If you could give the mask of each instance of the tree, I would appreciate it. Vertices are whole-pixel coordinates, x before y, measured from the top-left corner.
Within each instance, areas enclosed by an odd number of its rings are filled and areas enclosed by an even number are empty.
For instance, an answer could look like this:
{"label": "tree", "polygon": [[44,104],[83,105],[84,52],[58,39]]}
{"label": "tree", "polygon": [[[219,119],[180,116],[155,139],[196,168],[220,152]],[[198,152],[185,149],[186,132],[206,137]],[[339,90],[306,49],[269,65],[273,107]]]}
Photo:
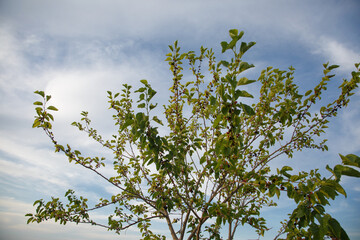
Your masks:
{"label": "tree", "polygon": [[[324,64],[324,77],[313,89],[301,94],[293,78],[294,68],[284,71],[270,67],[263,70],[257,81],[261,86],[257,101],[246,89],[246,85],[256,82],[245,77],[243,72],[255,66],[242,60],[243,55],[256,43],[239,42],[244,33],[236,30],[229,30],[230,42],[221,42],[222,52],[232,56],[217,62],[213,50],[201,47],[199,56],[193,52],[181,53],[177,41],[171,46],[167,58],[173,78],[169,102],[164,108],[164,122],[152,113],[158,105],[151,102],[156,92],[146,80],[141,80],[142,86],[134,92],[139,95],[136,104],[131,94],[131,86],[124,84],[120,93],[108,92],[110,109],[114,110],[113,118],[118,130],[112,139],[106,140],[93,128],[87,112],[83,112],[81,121],[72,124],[114,154],[113,167],[117,174],[113,176],[106,176],[100,171],[108,164],[104,158],[86,156],[69,146],[58,143],[52,131],[53,111],[57,111],[56,107],[47,105],[51,97],[42,91],[34,92],[42,97],[42,101],[35,102],[36,114],[33,127],[43,129],[55,146],[55,151],[64,153],[69,160],[89,170],[118,189],[118,194],[108,199],[101,199],[95,206],[89,207],[85,197],[77,197],[72,189],[66,192],[68,202],[65,206],[57,197],[49,201],[35,200],[36,214],[27,214],[29,222],[40,222],[53,219],[61,224],[71,222],[97,225],[119,233],[130,227],[138,227],[144,239],[166,239],[163,235],[151,232],[151,219],[163,219],[173,239],[233,239],[239,226],[247,224],[255,228],[260,236],[268,230],[265,219],[260,215],[264,206],[277,206],[273,200],[283,195],[295,201],[296,207],[286,220],[275,239],[285,236],[289,239],[322,239],[327,236],[336,239],[348,239],[347,234],[337,221],[323,208],[339,194],[347,195],[340,183],[341,175],[359,177],[360,158],[354,155],[341,156],[342,163],[333,168],[326,166],[330,176],[322,176],[317,169],[306,172],[293,173],[291,167],[285,165],[280,169],[271,169],[270,162],[282,154],[292,159],[294,152],[309,148],[327,150],[326,139],[320,139],[331,118],[337,115],[337,111],[347,105],[360,80],[359,62],[350,80],[344,80],[340,86],[341,92],[334,101],[320,105],[319,101],[337,65]],[[110,206],[114,206],[114,213],[109,216],[107,224],[95,222],[91,219],[90,212]],[[183,83],[183,61],[188,63],[194,80]],[[158,127],[166,128],[167,134],[159,135]],[[201,73],[206,61],[207,74]]]}

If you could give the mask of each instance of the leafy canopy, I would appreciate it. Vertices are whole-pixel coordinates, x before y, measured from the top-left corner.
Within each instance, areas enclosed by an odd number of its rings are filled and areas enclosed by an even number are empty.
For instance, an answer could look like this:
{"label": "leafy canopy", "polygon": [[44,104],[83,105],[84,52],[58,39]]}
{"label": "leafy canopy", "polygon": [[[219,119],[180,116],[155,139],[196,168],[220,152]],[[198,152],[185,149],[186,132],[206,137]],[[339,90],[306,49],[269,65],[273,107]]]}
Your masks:
{"label": "leafy canopy", "polygon": [[[341,156],[342,163],[332,168],[327,165],[328,176],[322,176],[317,169],[295,173],[291,167],[285,165],[280,169],[271,169],[270,162],[281,155],[293,157],[294,152],[309,148],[327,150],[326,139],[318,138],[325,132],[330,118],[336,116],[338,110],[348,105],[349,100],[360,80],[359,63],[351,74],[351,80],[344,80],[340,86],[341,92],[333,102],[326,103],[316,110],[337,65],[324,64],[324,75],[319,83],[312,89],[302,94],[294,81],[294,67],[284,71],[271,67],[264,69],[257,80],[250,80],[242,74],[255,66],[244,61],[242,57],[255,43],[240,42],[244,33],[237,30],[229,30],[230,41],[221,42],[222,52],[228,60],[217,61],[212,50],[201,47],[199,55],[192,51],[182,53],[176,41],[171,47],[166,59],[173,77],[169,101],[164,107],[164,116],[158,117],[154,112],[158,107],[152,100],[156,92],[146,80],[141,80],[142,86],[135,91],[138,100],[134,102],[130,85],[124,84],[120,93],[108,92],[109,108],[114,111],[113,120],[118,129],[111,139],[106,140],[93,128],[87,112],[82,112],[81,121],[72,124],[113,154],[114,162],[98,157],[88,157],[69,146],[59,144],[52,131],[53,112],[58,110],[53,106],[46,107],[51,97],[40,91],[34,92],[42,97],[42,101],[35,102],[36,112],[33,128],[42,128],[54,144],[56,152],[63,152],[70,161],[80,165],[117,188],[118,192],[109,199],[100,199],[96,205],[89,208],[86,197],[77,197],[72,189],[66,192],[66,205],[56,197],[45,203],[43,199],[35,201],[36,214],[27,214],[29,222],[40,222],[52,219],[63,224],[70,222],[97,225],[119,233],[130,227],[137,227],[145,239],[166,239],[164,235],[152,231],[152,220],[160,219],[166,224],[172,239],[234,239],[239,226],[250,225],[262,236],[269,229],[261,213],[262,208],[277,205],[273,200],[283,195],[295,201],[296,207],[286,220],[275,239],[283,236],[287,239],[322,239],[326,236],[336,239],[348,239],[347,234],[338,222],[323,208],[340,194],[347,195],[340,183],[341,175],[359,177],[360,158],[354,155]],[[90,216],[91,212],[112,206],[114,210],[106,223],[96,222]],[[194,81],[183,82],[184,62],[189,66]],[[256,98],[246,90],[254,81],[261,85]],[[101,171],[106,165],[111,165],[117,173],[113,176],[107,176]],[[159,128],[165,129],[166,134],[159,134]],[[203,73],[205,67],[209,72]]]}

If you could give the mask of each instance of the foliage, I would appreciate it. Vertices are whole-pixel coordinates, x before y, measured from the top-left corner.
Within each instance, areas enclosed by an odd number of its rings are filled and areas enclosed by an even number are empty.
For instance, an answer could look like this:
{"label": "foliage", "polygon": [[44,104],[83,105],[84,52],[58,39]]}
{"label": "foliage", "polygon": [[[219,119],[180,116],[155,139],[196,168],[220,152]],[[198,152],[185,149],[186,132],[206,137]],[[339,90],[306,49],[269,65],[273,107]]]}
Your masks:
{"label": "foliage", "polygon": [[[118,189],[118,194],[108,199],[102,199],[92,208],[88,207],[86,198],[78,198],[71,189],[66,194],[68,201],[65,207],[57,197],[48,202],[39,199],[33,204],[37,206],[35,214],[27,214],[29,223],[54,219],[62,224],[70,222],[98,225],[118,233],[135,225],[142,234],[143,239],[166,239],[163,235],[151,231],[152,219],[162,219],[166,224],[173,239],[233,239],[239,226],[248,224],[255,229],[261,237],[268,229],[265,219],[261,216],[262,207],[277,206],[273,199],[282,195],[294,200],[297,206],[285,221],[276,238],[285,235],[287,239],[322,239],[326,236],[336,239],[349,239],[339,223],[323,208],[339,194],[347,195],[340,183],[341,175],[359,177],[360,158],[354,155],[341,156],[342,164],[333,167],[327,166],[329,176],[323,177],[317,169],[309,172],[292,173],[292,167],[286,166],[275,170],[270,168],[270,161],[282,155],[292,158],[294,152],[309,148],[327,150],[326,140],[318,140],[327,127],[330,118],[336,116],[339,109],[347,105],[360,80],[359,63],[350,81],[344,80],[340,86],[341,92],[338,98],[321,106],[317,112],[319,102],[337,65],[324,64],[324,76],[313,89],[301,94],[294,80],[294,68],[284,71],[270,67],[263,70],[257,81],[249,79],[242,73],[255,66],[244,61],[242,57],[255,43],[239,42],[244,33],[230,29],[230,42],[221,42],[222,52],[232,56],[217,62],[213,50],[201,47],[199,56],[193,52],[181,53],[177,42],[169,47],[171,51],[166,58],[173,76],[169,103],[164,106],[164,120],[159,118],[153,113],[157,106],[152,100],[156,92],[146,80],[141,80],[142,86],[134,92],[138,94],[138,101],[134,103],[130,86],[125,83],[120,93],[108,92],[109,106],[114,112],[113,118],[118,130],[112,139],[104,140],[92,126],[87,112],[83,112],[81,121],[72,124],[114,154],[113,167],[117,174],[113,176],[105,176],[101,171],[108,162],[103,158],[86,157],[79,151],[59,144],[53,135],[51,122],[55,119],[49,112],[57,109],[52,106],[46,107],[50,98],[42,91],[35,92],[44,99],[40,102],[35,102],[37,115],[33,127],[42,128],[52,141],[56,152],[63,152],[69,160],[90,170]],[[114,213],[109,216],[107,224],[92,221],[89,212],[114,205]],[[194,81],[183,82],[183,62],[188,62]],[[245,89],[255,81],[261,85],[257,100]],[[209,72],[205,75],[202,71],[204,61]],[[159,135],[159,127],[166,129],[167,134]]]}

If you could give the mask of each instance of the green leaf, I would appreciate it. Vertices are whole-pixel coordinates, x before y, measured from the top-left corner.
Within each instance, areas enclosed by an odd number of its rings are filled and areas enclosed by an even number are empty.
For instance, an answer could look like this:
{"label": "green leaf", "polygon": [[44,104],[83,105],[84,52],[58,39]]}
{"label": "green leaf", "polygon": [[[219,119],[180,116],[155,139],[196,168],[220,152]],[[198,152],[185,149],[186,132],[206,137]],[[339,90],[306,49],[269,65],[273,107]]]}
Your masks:
{"label": "green leaf", "polygon": [[37,205],[38,203],[40,207],[42,204],[43,206],[43,200],[41,199],[37,200],[33,203],[33,206]]}
{"label": "green leaf", "polygon": [[346,232],[343,228],[341,228],[340,239],[343,240],[350,240],[350,239]]}
{"label": "green leaf", "polygon": [[293,169],[292,168],[288,166],[284,166],[280,171],[281,174],[289,178],[292,176],[286,172],[288,171],[292,171]]}
{"label": "green leaf", "polygon": [[33,122],[32,128],[34,128],[38,127],[41,123],[39,119],[35,119],[34,124]]}
{"label": "green leaf", "polygon": [[239,79],[237,83],[237,86],[250,84],[254,82],[256,82],[256,80],[250,80],[245,77],[243,77]]}
{"label": "green leaf", "polygon": [[252,95],[246,91],[242,90],[244,91],[238,90],[236,90],[236,98],[241,97],[253,98],[253,95]]}
{"label": "green leaf", "polygon": [[39,116],[42,115],[42,110],[44,110],[40,107],[36,107],[35,109],[37,113]]}
{"label": "green leaf", "polygon": [[249,106],[245,104],[241,104],[242,108],[246,114],[251,115],[249,116],[255,115],[255,113],[252,107]]}
{"label": "green leaf", "polygon": [[360,177],[360,172],[350,167],[341,165],[336,165],[334,168],[334,172],[338,179],[341,175],[343,175],[355,177]]}
{"label": "green leaf", "polygon": [[133,119],[129,118],[123,123],[123,125],[121,127],[121,131],[122,131],[132,124],[134,122]]}
{"label": "green leaf", "polygon": [[55,152],[59,152],[60,150],[64,152],[65,150],[65,148],[61,145],[55,145],[56,150],[55,151]]}
{"label": "green leaf", "polygon": [[52,114],[48,113],[47,115],[53,122],[54,120],[54,118]]}
{"label": "green leaf", "polygon": [[149,109],[151,110],[155,108],[156,108],[157,104],[153,105],[155,104],[150,104]]}
{"label": "green leaf", "polygon": [[326,169],[332,173],[334,173],[333,169],[331,169],[329,165],[326,165]]}
{"label": "green leaf", "polygon": [[46,109],[50,110],[57,111],[59,110],[57,108],[53,106],[50,106]]}
{"label": "green leaf", "polygon": [[222,42],[221,43],[222,49],[222,53],[223,53],[228,49],[227,46],[228,48],[228,43],[224,41]]}
{"label": "green leaf", "polygon": [[[328,230],[328,221],[330,217],[330,215],[326,214],[323,216],[316,214],[315,217],[318,221],[319,223],[319,225],[314,222],[310,224],[310,232],[313,233],[313,239],[324,239],[324,237],[326,233]],[[314,233],[312,230],[315,225],[315,227],[316,231]]]}
{"label": "green leaf", "polygon": [[290,178],[291,182],[296,182],[299,178],[299,176],[297,175],[292,175]]}
{"label": "green leaf", "polygon": [[305,94],[305,96],[307,96],[311,94],[312,92],[312,90],[308,90]]}
{"label": "green leaf", "polygon": [[[33,220],[33,218],[32,217],[27,220],[27,224],[31,223]],[[30,215],[32,216],[32,214]]]}
{"label": "green leaf", "polygon": [[277,196],[278,200],[280,197],[280,192],[279,188],[275,188],[275,192]]}
{"label": "green leaf", "polygon": [[219,225],[220,226],[222,222],[222,218],[221,217],[217,217],[216,220],[216,225]]}
{"label": "green leaf", "polygon": [[337,194],[334,188],[330,186],[322,186],[319,190],[319,192],[323,193],[323,194],[329,198],[333,199],[334,200],[337,195]]}
{"label": "green leaf", "polygon": [[217,116],[213,123],[213,127],[216,128],[220,122],[223,117],[224,116],[220,114],[218,115]]}
{"label": "green leaf", "polygon": [[[309,229],[312,233],[313,235],[313,239],[324,239],[324,235],[325,233],[323,227],[322,229],[323,225],[322,224],[318,225],[314,223],[312,224],[311,224]],[[321,222],[323,222],[323,219],[320,219]]]}
{"label": "green leaf", "polygon": [[37,101],[32,104],[34,105],[41,105],[42,107],[43,103],[39,101]]}
{"label": "green leaf", "polygon": [[146,91],[146,87],[143,87],[139,88],[139,89],[135,91],[135,93],[139,92],[142,93],[140,92],[145,92]]}
{"label": "green leaf", "polygon": [[206,161],[206,157],[204,154],[200,159],[200,164],[202,164]]}
{"label": "green leaf", "polygon": [[347,195],[344,189],[338,182],[334,182],[334,186],[336,191],[341,194],[345,196],[346,198]]}
{"label": "green leaf", "polygon": [[321,215],[322,214],[325,212],[325,208],[321,205],[316,205],[314,208],[315,211]]}
{"label": "green leaf", "polygon": [[344,175],[354,177],[360,177],[360,172],[352,168],[346,166],[342,166],[342,170],[341,171],[342,175]]}
{"label": "green leaf", "polygon": [[213,107],[216,103],[217,102],[215,97],[214,96],[210,96],[210,103]]}
{"label": "green leaf", "polygon": [[163,125],[162,121],[160,119],[159,120],[157,116],[154,116],[153,119],[154,121],[161,125]]}
{"label": "green leaf", "polygon": [[45,127],[43,128],[52,129],[52,124],[49,122],[44,122],[43,126]]}
{"label": "green leaf", "polygon": [[329,219],[328,223],[329,231],[332,235],[333,236],[337,238],[338,239],[340,239],[341,235],[341,231],[342,229],[340,225],[336,219],[332,218],[330,219]]}
{"label": "green leaf", "polygon": [[294,198],[294,195],[295,193],[292,185],[289,185],[287,188],[287,194],[288,198]]}
{"label": "green leaf", "polygon": [[335,169],[331,169],[328,164],[326,167],[326,169],[332,173],[333,173],[336,178],[336,179],[340,179],[341,177],[341,169],[338,169],[340,168],[336,166],[340,166],[342,165],[337,165],[333,168]]}
{"label": "green leaf", "polygon": [[328,67],[328,70],[330,70],[340,67],[339,65],[332,65]]}
{"label": "green leaf", "polygon": [[138,105],[138,108],[145,108],[146,104],[145,106],[145,103],[142,103]]}
{"label": "green leaf", "polygon": [[344,156],[340,154],[339,154],[341,158],[344,165],[348,165],[358,167],[360,167],[360,157],[357,156],[353,154],[349,154],[345,156]]}
{"label": "green leaf", "polygon": [[143,79],[139,81],[145,85],[148,85],[148,83],[146,79]]}
{"label": "green leaf", "polygon": [[138,123],[142,122],[144,117],[144,113],[140,112],[136,114],[136,119]]}
{"label": "green leaf", "polygon": [[231,42],[229,42],[229,44],[227,45],[227,49],[233,49],[235,46],[238,40],[235,38],[234,39],[233,38]]}
{"label": "green leaf", "polygon": [[42,91],[35,91],[34,93],[39,95],[43,97],[45,97],[45,93]]}
{"label": "green leaf", "polygon": [[236,29],[231,29],[230,31],[229,29],[229,34],[232,39],[236,38],[238,35],[238,30]]}
{"label": "green leaf", "polygon": [[223,60],[219,62],[221,63],[219,64],[221,64],[226,67],[228,68],[229,64],[230,63],[224,60]]}
{"label": "green leaf", "polygon": [[293,169],[293,168],[289,166],[285,166],[281,168],[283,169],[280,170],[280,173],[283,173],[287,171],[292,171]]}
{"label": "green leaf", "polygon": [[299,205],[297,209],[295,210],[296,214],[296,217],[299,218],[303,217],[305,215],[306,211],[306,207],[303,205]]}
{"label": "green leaf", "polygon": [[150,101],[157,92],[151,88],[149,86],[148,93],[149,97],[148,97],[147,101]]}
{"label": "green leaf", "polygon": [[246,70],[254,67],[254,65],[252,64],[250,64],[246,62],[242,62],[240,63],[239,72],[242,72]]}
{"label": "green leaf", "polygon": [[244,42],[242,42],[241,45],[240,49],[240,53],[243,54],[247,51],[253,46],[257,43],[253,42],[249,42],[248,44]]}

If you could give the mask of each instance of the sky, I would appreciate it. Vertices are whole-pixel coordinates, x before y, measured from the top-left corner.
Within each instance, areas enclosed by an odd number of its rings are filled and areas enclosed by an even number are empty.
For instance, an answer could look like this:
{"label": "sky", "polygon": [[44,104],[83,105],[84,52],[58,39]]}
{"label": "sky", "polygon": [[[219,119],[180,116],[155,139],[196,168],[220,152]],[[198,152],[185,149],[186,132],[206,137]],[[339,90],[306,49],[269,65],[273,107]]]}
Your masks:
{"label": "sky", "polygon": [[[60,111],[55,113],[54,132],[60,142],[69,143],[87,153],[101,156],[104,151],[69,124],[79,120],[81,111],[88,111],[94,127],[105,136],[111,136],[113,129],[111,113],[107,108],[107,90],[118,92],[124,83],[139,87],[139,80],[147,79],[158,93],[155,99],[161,105],[166,103],[171,80],[171,74],[164,59],[170,44],[177,40],[184,51],[197,50],[202,46],[214,49],[217,56],[221,56],[220,42],[228,39],[228,30],[235,28],[245,31],[244,40],[258,43],[244,57],[256,67],[248,74],[256,79],[261,71],[268,66],[284,69],[292,66],[296,69],[295,80],[301,89],[310,89],[321,80],[324,63],[338,64],[337,75],[330,84],[325,100],[336,97],[337,87],[343,78],[349,78],[355,62],[360,62],[360,2],[347,0],[290,1],[280,0],[269,1],[265,0],[243,1],[186,0],[182,1],[166,0],[139,0],[133,1],[111,0],[0,0],[0,239],[14,240],[71,239],[139,239],[136,229],[130,229],[118,236],[101,228],[71,224],[64,226],[51,222],[26,225],[25,213],[34,212],[32,202],[41,198],[48,200],[52,196],[63,196],[67,189],[73,189],[79,194],[95,200],[112,193],[113,189],[97,178],[80,167],[70,164],[64,156],[55,153],[50,141],[41,130],[31,128],[35,113],[32,103],[39,100],[33,91],[43,90],[52,97],[51,101]],[[279,159],[273,166],[292,165],[296,169],[325,168],[326,164],[333,166],[341,161],[338,154],[360,154],[360,93],[357,89],[348,107],[339,113],[337,118],[332,121],[325,137],[328,141],[329,152],[322,152],[311,150],[295,154],[294,159]],[[360,179],[344,178],[342,182],[348,194],[348,198],[340,197],[326,208],[342,225],[352,239],[360,239]],[[283,198],[278,209],[266,210],[264,214],[269,218],[269,224],[275,228],[262,239],[273,239],[279,222],[291,211],[291,203]],[[253,232],[240,229],[236,239],[254,239],[258,237]],[[97,219],[103,220],[107,217],[105,212],[96,214]],[[163,233],[166,229],[159,223],[156,230]]]}

